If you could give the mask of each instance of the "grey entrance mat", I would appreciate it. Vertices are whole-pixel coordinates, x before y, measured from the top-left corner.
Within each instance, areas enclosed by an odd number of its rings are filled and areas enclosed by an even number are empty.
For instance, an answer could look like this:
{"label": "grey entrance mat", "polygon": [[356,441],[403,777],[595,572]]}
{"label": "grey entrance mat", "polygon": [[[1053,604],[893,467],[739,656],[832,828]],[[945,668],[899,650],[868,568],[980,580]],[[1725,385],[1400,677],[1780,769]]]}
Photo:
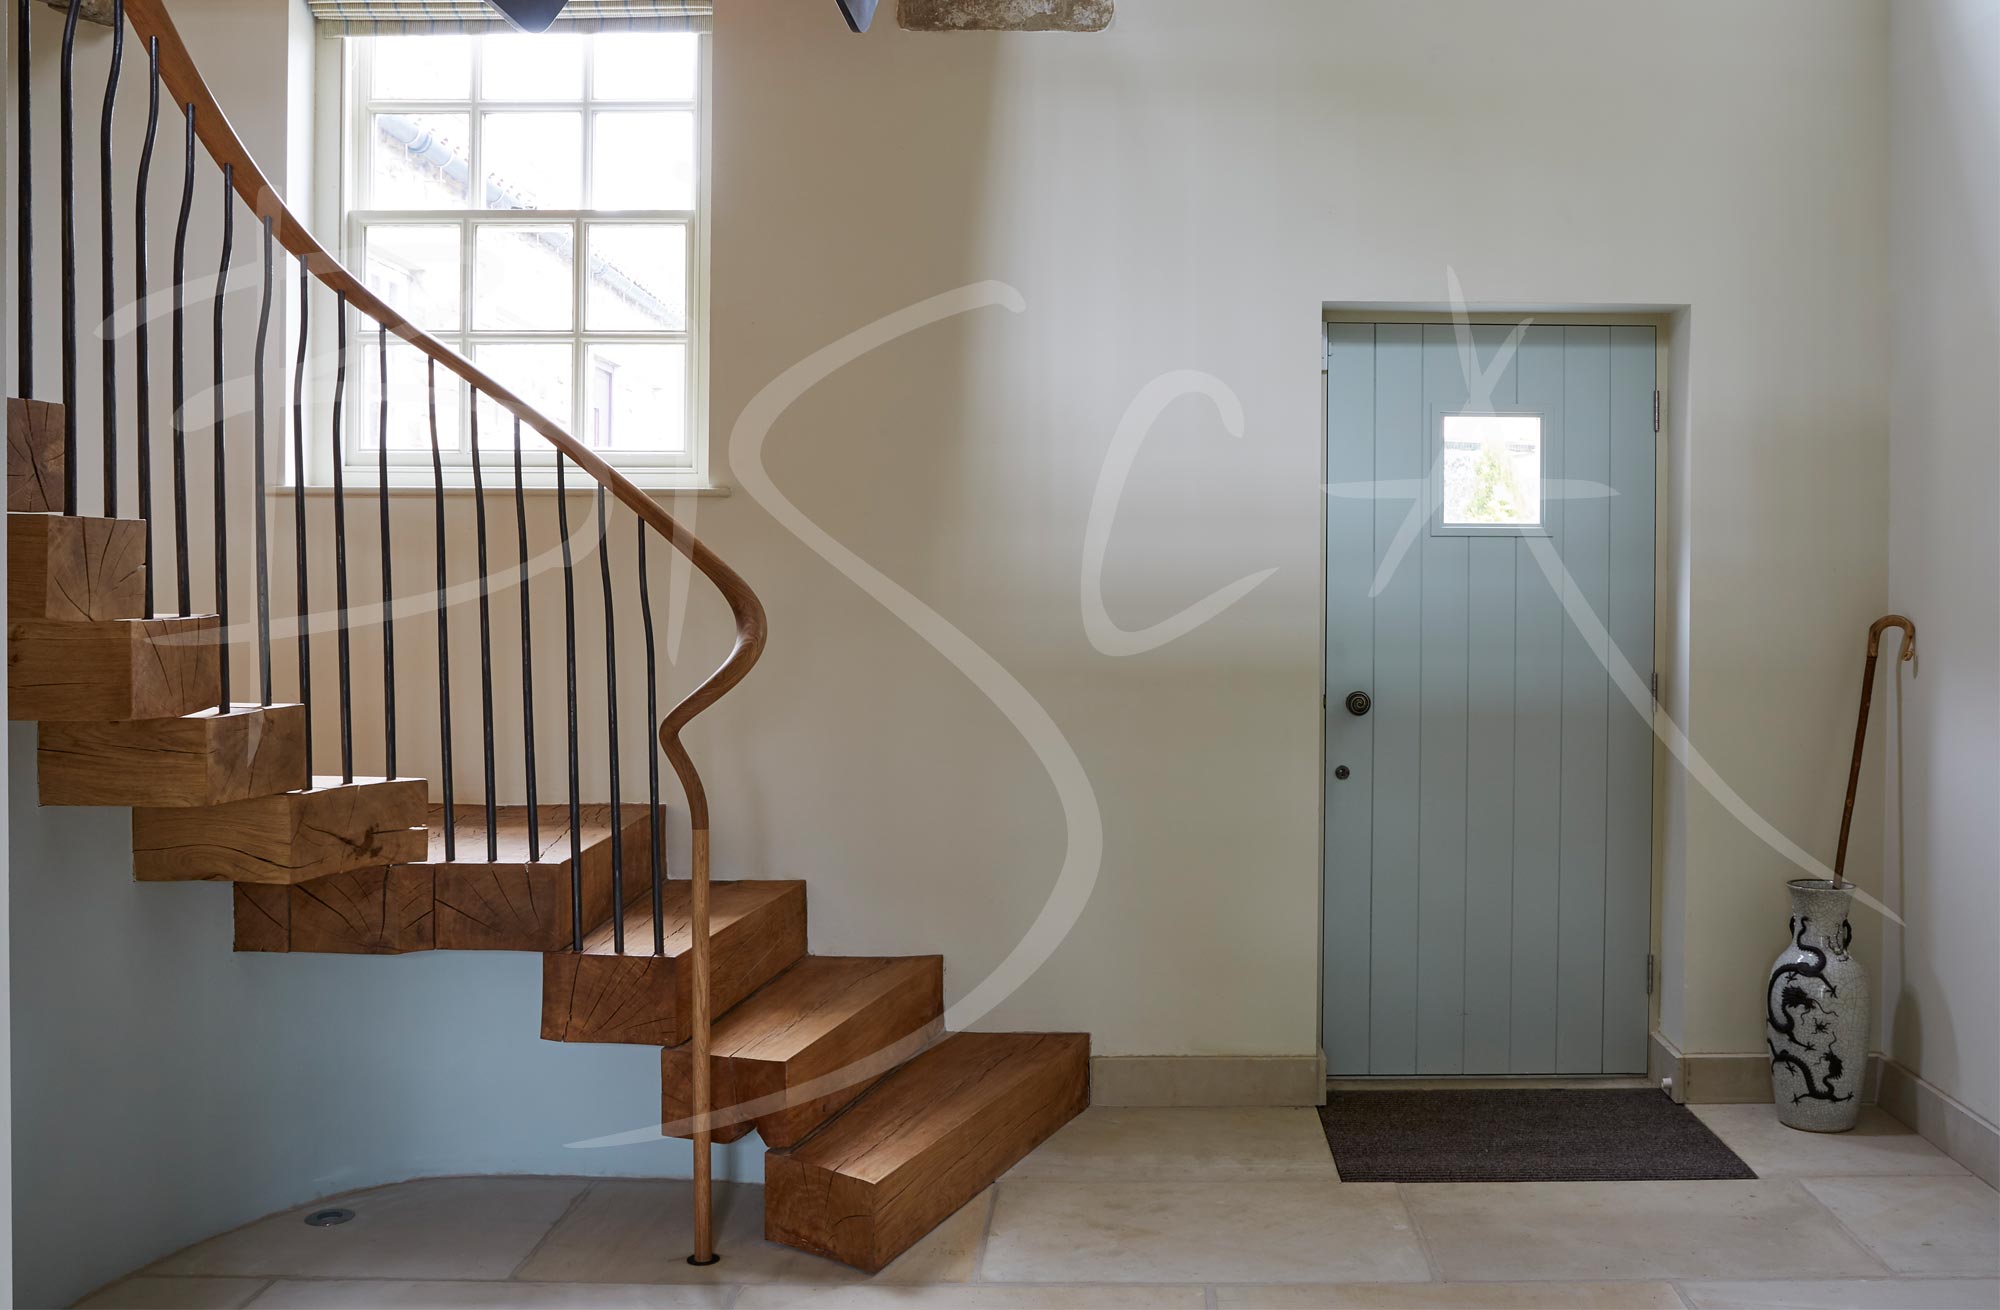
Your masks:
{"label": "grey entrance mat", "polygon": [[1698,1180],[1755,1178],[1754,1172],[1689,1111],[1655,1089],[1526,1089],[1518,1090],[1333,1091],[1320,1115],[1339,1175],[1346,1181],[1413,1182]]}

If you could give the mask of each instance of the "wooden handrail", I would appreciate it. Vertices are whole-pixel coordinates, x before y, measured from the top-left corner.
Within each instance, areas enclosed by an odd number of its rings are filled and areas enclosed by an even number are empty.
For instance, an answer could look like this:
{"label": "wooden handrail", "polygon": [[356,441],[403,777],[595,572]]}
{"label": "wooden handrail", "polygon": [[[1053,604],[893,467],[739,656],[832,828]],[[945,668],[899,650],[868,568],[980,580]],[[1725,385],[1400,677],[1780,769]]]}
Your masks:
{"label": "wooden handrail", "polygon": [[686,794],[691,824],[690,903],[692,1110],[694,1119],[695,1251],[690,1263],[714,1262],[710,1173],[709,814],[705,789],[680,734],[690,722],[743,680],[763,653],[768,631],[765,609],[745,580],[648,494],[564,428],[479,367],[405,318],[326,249],[284,202],[232,126],[193,61],[162,0],[125,0],[124,12],[143,44],[157,41],[159,76],[179,107],[193,107],[196,135],[215,164],[230,169],[234,190],[260,220],[270,218],[277,244],[303,262],[313,277],[357,310],[492,400],[545,439],[680,551],[721,593],[735,621],[735,642],[722,664],[666,715],[658,730],[658,740]]}

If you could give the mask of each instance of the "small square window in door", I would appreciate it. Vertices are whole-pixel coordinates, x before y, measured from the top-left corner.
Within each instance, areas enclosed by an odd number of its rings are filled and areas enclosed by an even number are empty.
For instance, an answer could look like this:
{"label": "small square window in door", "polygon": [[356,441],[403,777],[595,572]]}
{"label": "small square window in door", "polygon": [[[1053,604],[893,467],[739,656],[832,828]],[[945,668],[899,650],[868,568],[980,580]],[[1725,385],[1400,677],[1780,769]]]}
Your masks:
{"label": "small square window in door", "polygon": [[1440,525],[1449,528],[1537,528],[1543,523],[1543,460],[1542,419],[1538,414],[1448,414],[1441,417],[1441,447],[1438,470],[1441,486]]}

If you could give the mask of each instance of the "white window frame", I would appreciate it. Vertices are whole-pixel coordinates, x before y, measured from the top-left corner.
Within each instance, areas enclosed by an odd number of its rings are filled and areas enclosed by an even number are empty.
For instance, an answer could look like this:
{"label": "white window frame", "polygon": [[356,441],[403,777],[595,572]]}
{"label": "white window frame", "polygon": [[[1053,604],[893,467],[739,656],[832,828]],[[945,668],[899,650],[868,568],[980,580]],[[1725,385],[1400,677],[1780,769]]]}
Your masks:
{"label": "white window frame", "polygon": [[[377,100],[369,96],[371,37],[328,37],[323,71],[337,72],[338,94],[320,98],[320,139],[339,161],[322,219],[344,236],[343,261],[360,276],[366,269],[366,227],[372,223],[458,224],[461,244],[460,325],[431,330],[477,363],[473,342],[568,342],[574,354],[570,413],[550,415],[586,444],[590,344],[682,342],[686,344],[687,449],[684,453],[604,449],[597,452],[645,488],[713,492],[708,449],[708,298],[712,79],[711,34],[698,32],[697,99],[688,101],[598,100],[595,95],[592,43],[584,41],[583,90],[578,100],[520,101],[487,99],[482,90],[480,43],[475,40],[468,97],[435,101]],[[533,210],[369,209],[369,126],[375,112],[465,113],[473,117],[494,110],[577,110],[583,115],[582,172],[585,195],[592,193],[594,109],[689,110],[695,115],[696,197],[694,210],[537,209]],[[584,238],[585,222],[682,222],[688,232],[688,325],[683,333],[586,330],[584,312],[589,263]],[[572,223],[576,255],[571,328],[550,332],[471,331],[473,229],[480,225],[561,224]],[[358,315],[349,326],[348,383],[340,454],[343,479],[351,486],[376,486],[379,460],[373,445],[361,450],[355,442],[363,424],[377,421],[373,405],[360,403],[375,375],[376,325]],[[427,489],[434,486],[430,452],[426,449],[389,451],[389,485]],[[473,485],[467,439],[468,407],[460,400],[458,443],[442,453],[446,486],[461,489]],[[502,431],[481,431],[482,468],[503,471],[512,489],[512,424]],[[530,453],[524,457],[524,482],[533,487],[553,487],[555,480],[552,457]],[[303,473],[313,486],[331,484],[331,451]],[[480,131],[471,133],[471,176],[480,178]],[[318,377],[314,391],[323,393],[327,379]]]}

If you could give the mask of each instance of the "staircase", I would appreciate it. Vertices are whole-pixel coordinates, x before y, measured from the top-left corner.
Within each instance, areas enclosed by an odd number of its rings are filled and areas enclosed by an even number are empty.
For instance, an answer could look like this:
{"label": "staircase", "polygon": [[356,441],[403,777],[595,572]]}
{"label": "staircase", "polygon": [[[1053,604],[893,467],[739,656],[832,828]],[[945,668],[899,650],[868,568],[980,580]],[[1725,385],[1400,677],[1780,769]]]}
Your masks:
{"label": "staircase", "polygon": [[[301,286],[334,300],[343,369],[350,313],[369,321],[384,370],[390,337],[428,356],[433,400],[439,372],[513,417],[514,475],[490,463],[475,503],[480,645],[476,684],[453,691],[444,622],[449,554],[463,564],[468,524],[451,527],[438,471],[434,537],[401,544],[403,560],[435,553],[438,717],[424,724],[396,709],[395,610],[368,630],[382,663],[354,659],[345,545],[350,521],[380,523],[381,601],[409,602],[393,575],[387,490],[336,491],[333,520],[338,596],[311,596],[301,564],[287,615],[265,523],[267,432],[262,400],[252,423],[185,429],[181,285],[174,284],[174,359],[150,355],[143,322],[128,358],[102,345],[101,518],[79,514],[78,328],[73,206],[63,197],[62,404],[32,398],[36,359],[31,333],[20,342],[20,391],[7,405],[9,717],[38,722],[41,804],[130,807],[137,880],[232,882],[236,951],[378,954],[436,950],[535,951],[543,956],[541,1035],[549,1041],[627,1043],[661,1048],[662,1131],[694,1142],[696,1205],[692,1263],[712,1263],[708,1145],[760,1132],[766,1145],[766,1237],[872,1272],[885,1266],[1088,1104],[1086,1035],[945,1033],[942,958],[811,956],[802,881],[710,881],[707,794],[679,733],[747,675],[764,645],[764,612],[748,585],[635,485],[492,377],[411,325],[324,250],[273,194],[217,106],[158,0],[123,0],[101,40],[138,35],[153,97],[164,91],[219,171],[230,203],[262,219],[265,314],[253,350],[262,379],[276,247],[297,259]],[[556,804],[538,803],[532,655],[520,650],[519,760],[497,744],[489,590],[513,585],[529,626],[529,531],[520,477],[523,426],[553,445],[558,482],[578,470],[595,484],[595,525],[573,536],[560,498],[569,792]],[[602,739],[578,722],[575,553],[598,556],[606,633],[633,598],[615,596],[605,520],[621,506],[636,518],[638,608],[646,639],[643,733],[660,727],[641,802],[621,788],[615,644],[600,654],[610,708]],[[658,714],[646,554],[655,538],[684,554],[731,606],[738,638],[725,663],[663,717]],[[307,620],[330,611],[337,622],[337,743],[313,739],[313,704],[332,705],[304,637],[297,643],[295,701],[274,696],[273,614]],[[122,366],[173,403],[171,480],[146,409],[119,422],[112,383]],[[482,752],[478,800],[460,800],[452,758],[453,712],[476,697]],[[173,542],[175,611],[190,611],[190,535],[213,547],[215,613],[163,612],[165,541]],[[686,878],[667,876],[660,758],[685,793],[692,854]],[[255,532],[230,550],[223,494],[231,469],[254,478]],[[489,564],[488,500],[515,503],[520,569]],[[144,186],[129,293],[107,256],[98,278],[104,306],[145,293]],[[189,444],[214,461],[215,515],[189,507],[183,463]],[[397,769],[397,738],[442,750],[441,777],[409,777]],[[353,683],[380,673],[381,733],[355,722]],[[586,799],[578,782],[580,750],[610,756],[609,795]],[[70,0],[60,39],[66,97],[81,3]],[[227,599],[254,573],[255,620],[228,621]],[[16,265],[22,323],[36,323],[33,262]],[[525,780],[529,804],[499,803],[500,773]],[[293,406],[292,456],[304,460],[307,404]],[[121,516],[120,477],[136,478],[138,517]],[[301,559],[310,527],[303,492],[292,505]],[[358,752],[385,765],[378,777],[355,772]],[[299,302],[300,358],[314,300]],[[224,346],[218,313],[214,354],[219,394]],[[22,140],[33,140],[30,106],[21,103]],[[139,157],[152,160],[157,113]]]}

